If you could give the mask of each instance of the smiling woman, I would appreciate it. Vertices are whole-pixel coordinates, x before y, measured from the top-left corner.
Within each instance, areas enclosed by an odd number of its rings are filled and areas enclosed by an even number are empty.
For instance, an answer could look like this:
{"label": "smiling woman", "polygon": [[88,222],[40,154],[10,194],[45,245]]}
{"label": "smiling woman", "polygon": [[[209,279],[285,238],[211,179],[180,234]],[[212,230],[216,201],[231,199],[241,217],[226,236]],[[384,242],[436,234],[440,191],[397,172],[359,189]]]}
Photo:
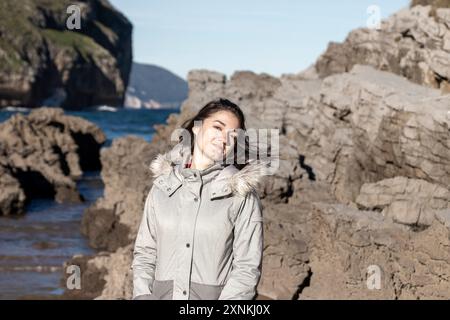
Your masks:
{"label": "smiling woman", "polygon": [[[261,273],[263,242],[263,222],[262,207],[256,188],[263,176],[269,173],[267,163],[254,161],[245,163],[238,169],[237,152],[241,147],[235,134],[237,129],[245,129],[245,118],[240,108],[229,100],[219,99],[206,104],[185,126],[188,136],[180,138],[180,143],[164,155],[158,155],[151,165],[155,179],[146,200],[144,211],[135,244],[132,267],[134,275],[133,299],[222,300],[238,299],[249,300],[254,298]],[[230,155],[235,162],[227,166],[222,160]]]}
{"label": "smiling woman", "polygon": [[[227,157],[232,157],[233,164],[240,170],[243,161],[237,157],[238,148],[241,148],[242,155],[248,154],[248,137],[243,135],[240,137],[244,138],[238,140],[238,133],[242,133],[246,130],[245,125],[245,119],[244,115],[238,106],[226,99],[219,99],[210,102],[203,107],[194,118],[185,122],[184,127],[188,133],[187,139],[190,139],[191,152],[193,156],[192,162],[193,168],[202,169],[208,166],[211,162],[218,161],[227,161]],[[181,141],[186,138],[182,136]],[[232,149],[235,152],[231,153]]]}

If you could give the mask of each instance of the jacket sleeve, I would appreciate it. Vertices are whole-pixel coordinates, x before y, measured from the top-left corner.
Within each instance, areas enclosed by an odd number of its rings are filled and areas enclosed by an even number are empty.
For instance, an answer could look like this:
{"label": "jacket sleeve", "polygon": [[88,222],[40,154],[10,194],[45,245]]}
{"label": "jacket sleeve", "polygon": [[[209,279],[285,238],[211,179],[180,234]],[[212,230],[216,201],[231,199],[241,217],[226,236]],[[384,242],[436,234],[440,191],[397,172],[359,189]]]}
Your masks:
{"label": "jacket sleeve", "polygon": [[133,299],[139,296],[148,295],[152,293],[156,262],[156,241],[155,216],[152,198],[153,186],[145,200],[144,210],[134,247],[132,267],[133,271]]}
{"label": "jacket sleeve", "polygon": [[255,296],[261,273],[263,244],[263,225],[262,206],[256,191],[252,191],[246,196],[239,210],[234,226],[233,257],[232,270],[228,279],[219,297],[219,300],[252,300]]}

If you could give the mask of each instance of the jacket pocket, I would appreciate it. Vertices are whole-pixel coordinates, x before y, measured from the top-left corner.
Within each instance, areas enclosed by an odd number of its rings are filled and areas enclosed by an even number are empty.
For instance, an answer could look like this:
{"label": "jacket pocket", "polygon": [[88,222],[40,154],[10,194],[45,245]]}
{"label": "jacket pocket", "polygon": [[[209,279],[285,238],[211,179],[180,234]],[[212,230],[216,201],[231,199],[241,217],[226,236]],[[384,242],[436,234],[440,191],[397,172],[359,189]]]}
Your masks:
{"label": "jacket pocket", "polygon": [[190,300],[218,300],[224,286],[225,285],[212,285],[202,284],[194,282],[191,282],[190,293]]}
{"label": "jacket pocket", "polygon": [[170,300],[172,299],[173,289],[173,280],[154,280],[153,284],[153,288],[152,292],[153,298],[152,300]]}

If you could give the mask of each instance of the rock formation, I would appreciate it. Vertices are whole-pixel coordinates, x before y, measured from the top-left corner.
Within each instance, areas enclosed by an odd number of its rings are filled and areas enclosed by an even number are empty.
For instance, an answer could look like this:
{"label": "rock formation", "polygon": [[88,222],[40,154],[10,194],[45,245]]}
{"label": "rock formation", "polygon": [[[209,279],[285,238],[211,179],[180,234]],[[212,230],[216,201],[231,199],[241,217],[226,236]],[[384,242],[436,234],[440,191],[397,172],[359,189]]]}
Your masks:
{"label": "rock formation", "polygon": [[77,108],[96,105],[122,105],[131,66],[131,24],[123,15],[112,7],[107,0],[79,1],[75,3],[80,9],[80,29],[68,30],[65,24],[73,12],[66,9],[74,2],[66,0],[61,1],[27,0],[22,1],[2,0],[0,6],[0,107],[13,106],[37,107],[44,106],[60,106],[64,108]]}
{"label": "rock formation", "polygon": [[[341,204],[324,205],[318,203],[311,213],[310,226],[313,230],[311,243],[315,244],[309,264],[312,271],[310,283],[302,292],[301,299],[448,299],[450,294],[450,265],[449,242],[450,210],[439,211],[427,229],[412,230],[400,224],[392,223],[379,212],[356,210]],[[379,284],[370,281],[375,272],[380,272]]]}
{"label": "rock formation", "polygon": [[[102,299],[129,299],[131,295],[131,270],[132,248],[138,222],[143,210],[143,198],[153,182],[146,167],[157,153],[168,149],[171,132],[212,98],[225,97],[236,102],[247,115],[247,128],[278,128],[280,133],[280,168],[260,190],[264,208],[265,242],[262,279],[258,287],[258,294],[274,299],[377,299],[381,298],[400,299],[450,298],[450,261],[449,246],[450,208],[448,183],[450,170],[450,100],[445,93],[446,79],[433,83],[424,79],[435,79],[436,73],[444,77],[450,61],[450,55],[442,55],[439,67],[423,56],[419,67],[408,60],[419,51],[432,55],[445,49],[444,45],[426,43],[423,48],[408,36],[391,43],[388,50],[375,47],[381,44],[374,40],[366,41],[370,47],[354,53],[348,39],[335,54],[325,53],[313,68],[297,74],[284,75],[280,78],[249,72],[236,72],[229,80],[221,73],[204,70],[191,71],[188,76],[189,96],[182,106],[180,114],[170,116],[166,125],[160,125],[151,144],[131,136],[114,141],[113,146],[102,153],[102,168],[107,191],[85,215],[85,230],[94,245],[105,250],[99,256],[74,258],[70,263],[81,261],[86,268],[82,276],[82,282],[96,274],[98,286],[83,292],[66,292],[69,297],[81,294]],[[445,36],[449,30],[450,9],[436,9],[436,16],[428,16],[431,7],[417,6],[393,16],[383,25],[389,32],[388,41],[409,16],[410,32],[419,34],[425,25],[438,25]],[[376,31],[362,30],[354,32],[371,34]],[[430,43],[438,39],[427,33]],[[385,55],[394,52],[395,60]],[[397,61],[398,57],[407,57],[403,62]]]}
{"label": "rock formation", "polygon": [[65,115],[61,108],[37,108],[26,116],[18,112],[6,121],[0,124],[0,190],[0,215],[23,213],[24,206],[32,197],[50,197],[59,202],[68,201],[81,201],[82,199],[76,188],[76,180],[87,170],[100,170],[101,166],[99,155],[101,145],[106,141],[106,137],[98,127],[91,123],[78,117]]}
{"label": "rock formation", "polygon": [[416,6],[410,9],[406,8],[393,15],[381,23],[381,29],[362,28],[351,31],[344,43],[330,43],[325,53],[323,53],[316,63],[315,67],[319,75],[323,77],[336,73],[347,72],[356,64],[364,64],[404,76],[417,83],[436,88],[440,88],[444,93],[450,93],[450,66],[449,61],[450,49],[449,8],[433,8],[429,6]]}

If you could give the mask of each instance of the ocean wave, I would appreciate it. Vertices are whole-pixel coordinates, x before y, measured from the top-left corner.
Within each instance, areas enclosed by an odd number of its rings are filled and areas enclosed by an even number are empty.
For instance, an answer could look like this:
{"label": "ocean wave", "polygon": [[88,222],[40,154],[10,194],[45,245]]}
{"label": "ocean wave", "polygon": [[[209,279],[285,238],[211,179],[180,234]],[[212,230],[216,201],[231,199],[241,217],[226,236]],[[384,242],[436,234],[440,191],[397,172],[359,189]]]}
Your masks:
{"label": "ocean wave", "polygon": [[9,106],[7,107],[2,109],[3,111],[18,112],[16,111],[23,112],[27,112],[31,110],[30,108],[23,107],[19,107]]}
{"label": "ocean wave", "polygon": [[50,266],[39,265],[35,266],[1,266],[0,268],[0,272],[13,272],[11,271],[18,272],[40,272],[45,273],[56,272],[60,272],[64,269],[63,268],[62,266]]}
{"label": "ocean wave", "polygon": [[96,110],[101,111],[105,111],[114,112],[118,111],[118,108],[104,105],[102,106],[100,106],[96,108]]}

